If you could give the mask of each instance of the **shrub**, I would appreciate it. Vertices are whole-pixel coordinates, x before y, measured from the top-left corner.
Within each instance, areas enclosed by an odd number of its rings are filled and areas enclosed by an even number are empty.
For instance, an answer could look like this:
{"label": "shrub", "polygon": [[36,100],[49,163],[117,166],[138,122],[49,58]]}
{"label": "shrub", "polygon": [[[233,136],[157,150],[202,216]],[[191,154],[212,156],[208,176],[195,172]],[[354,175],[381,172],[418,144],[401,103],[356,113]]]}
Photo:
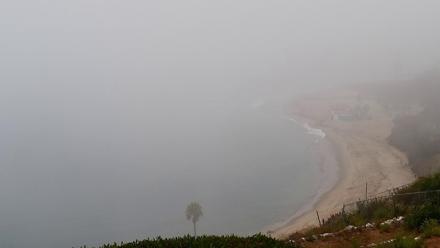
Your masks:
{"label": "shrub", "polygon": [[378,226],[380,227],[379,228],[380,232],[384,232],[389,233],[391,230],[391,225],[387,224],[382,224]]}
{"label": "shrub", "polygon": [[423,245],[422,241],[418,240],[416,240],[412,237],[399,237],[393,242],[388,244],[384,244],[376,246],[376,247],[381,248],[419,248],[423,247]]}
{"label": "shrub", "polygon": [[393,214],[393,209],[384,205],[380,205],[375,208],[373,212],[373,219],[376,220],[380,220],[392,218],[394,213]]}
{"label": "shrub", "polygon": [[416,240],[412,237],[398,237],[394,243],[393,241],[393,247],[396,248],[421,248],[423,244],[422,241],[418,240]]}
{"label": "shrub", "polygon": [[357,239],[352,239],[350,243],[352,248],[360,248],[361,246],[361,244],[359,240]]}
{"label": "shrub", "polygon": [[367,220],[360,214],[352,214],[354,215],[350,215],[348,219],[350,225],[359,226],[363,225],[367,223]]}
{"label": "shrub", "polygon": [[425,238],[428,238],[434,236],[440,236],[440,226],[437,220],[433,219],[428,219],[430,220],[426,220],[422,225],[421,229]]}
{"label": "shrub", "polygon": [[296,248],[294,244],[288,242],[276,240],[263,235],[258,234],[250,237],[224,236],[202,236],[195,238],[188,236],[177,238],[171,238],[165,239],[159,238],[152,240],[148,240],[138,241],[121,245],[105,245],[100,248],[184,248],[188,247],[195,248],[224,248],[228,247],[247,248],[263,248],[267,247],[282,248]]}
{"label": "shrub", "polygon": [[414,192],[432,190],[439,190],[440,188],[440,173],[437,173],[429,177],[423,178],[418,179],[417,181],[408,188],[402,191],[407,192]]}
{"label": "shrub", "polygon": [[406,219],[406,223],[409,228],[412,229],[417,229],[421,227],[421,226],[426,220],[431,219],[440,219],[440,208],[436,205],[432,203],[428,202],[428,203],[422,205],[414,208],[408,215]]}

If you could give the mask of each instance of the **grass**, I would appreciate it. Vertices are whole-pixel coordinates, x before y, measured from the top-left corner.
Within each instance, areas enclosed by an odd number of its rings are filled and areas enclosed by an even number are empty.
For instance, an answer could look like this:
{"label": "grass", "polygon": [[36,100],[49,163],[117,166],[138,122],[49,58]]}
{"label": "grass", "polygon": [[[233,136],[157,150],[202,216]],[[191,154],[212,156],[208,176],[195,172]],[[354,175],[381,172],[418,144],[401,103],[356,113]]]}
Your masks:
{"label": "grass", "polygon": [[391,232],[391,227],[392,229],[391,225],[388,224],[384,224],[379,226],[379,230],[382,232],[388,233]]}
{"label": "grass", "polygon": [[419,179],[406,189],[402,190],[398,193],[418,192],[422,191],[435,190],[440,190],[440,173],[437,173],[433,175],[428,177],[424,177]]}
{"label": "grass", "polygon": [[423,247],[423,242],[420,240],[415,240],[414,237],[397,237],[395,241],[388,244],[382,244],[375,247],[380,248],[419,248]]}
{"label": "grass", "polygon": [[436,237],[440,237],[440,226],[438,222],[438,220],[434,219],[428,219],[430,220],[426,220],[421,227],[421,229],[424,238]]}
{"label": "grass", "polygon": [[263,248],[267,247],[280,248],[295,248],[295,245],[286,241],[276,240],[263,235],[258,234],[250,237],[226,236],[201,236],[196,238],[189,236],[174,238],[163,239],[159,237],[151,240],[149,239],[141,241],[137,241],[130,243],[118,245],[119,244],[111,244],[102,246],[101,248],[185,248],[189,247],[194,248],[226,248],[230,247],[243,248]]}
{"label": "grass", "polygon": [[[440,193],[412,194],[414,192],[440,190],[440,173],[430,177],[418,179],[415,183],[408,187],[397,192],[397,195],[391,198],[377,199],[359,203],[356,206],[357,211],[349,213],[337,213],[325,221],[322,226],[308,230],[301,234],[296,234],[291,237],[292,239],[304,237],[311,241],[315,240],[321,233],[334,233],[343,230],[347,225],[362,226],[368,223],[374,223],[378,224],[386,220],[400,215],[405,216],[405,226],[398,229],[404,229],[403,234],[395,233],[395,227],[392,225],[379,225],[380,231],[388,236],[398,236],[394,242],[377,246],[385,248],[418,248],[423,246],[423,241],[414,239],[413,235],[422,233],[424,238],[440,236],[440,226],[439,222],[440,218]],[[289,242],[276,240],[263,235],[255,235],[251,237],[223,236],[203,236],[195,238],[189,236],[165,239],[160,238],[137,241],[130,243],[117,245],[117,244],[104,245],[100,248],[181,248],[185,247],[198,248],[224,248],[228,247],[245,248],[261,248],[265,247],[282,248],[293,248],[297,246]],[[352,240],[351,247],[360,247],[360,241]]]}
{"label": "grass", "polygon": [[[417,241],[412,237],[404,237],[417,234],[426,239],[432,237],[440,237],[440,192],[435,192],[440,189],[440,173],[428,177],[418,179],[415,183],[404,189],[397,191],[393,197],[371,200],[367,202],[359,202],[356,206],[356,211],[348,213],[338,213],[326,220],[322,226],[308,230],[302,234],[297,234],[292,237],[299,237],[302,235],[309,238],[314,235],[318,236],[323,233],[336,233],[342,230],[349,225],[360,227],[368,223],[374,223],[379,224],[394,217],[401,216],[405,216],[405,224],[399,228],[404,233],[394,233],[395,229],[394,224],[388,225],[378,225],[380,232],[384,234],[399,236],[394,242],[382,245],[377,247],[415,248],[422,247],[423,241]],[[353,242],[351,247],[357,247],[357,242]]]}
{"label": "grass", "polygon": [[430,219],[434,219],[439,220],[440,218],[440,208],[439,208],[437,203],[428,201],[428,202],[421,204],[418,206],[414,206],[409,212],[406,219],[406,225],[407,225],[409,229],[415,229],[420,228],[425,221]]}

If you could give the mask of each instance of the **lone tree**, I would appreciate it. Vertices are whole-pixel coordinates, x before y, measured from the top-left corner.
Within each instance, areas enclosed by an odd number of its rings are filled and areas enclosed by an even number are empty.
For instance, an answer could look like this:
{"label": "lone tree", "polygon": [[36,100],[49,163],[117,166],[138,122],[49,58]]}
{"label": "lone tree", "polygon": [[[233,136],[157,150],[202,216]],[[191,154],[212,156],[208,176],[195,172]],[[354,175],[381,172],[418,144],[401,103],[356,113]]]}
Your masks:
{"label": "lone tree", "polygon": [[186,211],[186,217],[187,219],[192,221],[194,230],[194,237],[196,237],[196,223],[199,219],[202,215],[203,217],[202,209],[199,203],[197,202],[192,202],[187,206]]}

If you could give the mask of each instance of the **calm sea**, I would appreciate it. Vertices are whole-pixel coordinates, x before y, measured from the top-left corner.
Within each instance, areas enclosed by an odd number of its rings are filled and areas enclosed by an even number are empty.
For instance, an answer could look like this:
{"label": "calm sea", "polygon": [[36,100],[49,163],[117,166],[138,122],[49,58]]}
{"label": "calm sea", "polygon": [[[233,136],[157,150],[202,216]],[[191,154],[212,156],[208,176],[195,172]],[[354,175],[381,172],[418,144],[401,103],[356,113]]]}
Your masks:
{"label": "calm sea", "polygon": [[199,232],[205,234],[252,234],[273,223],[284,220],[295,213],[316,191],[319,170],[313,155],[314,137],[307,134],[304,129],[288,120],[283,113],[283,107],[291,98],[261,91],[250,92],[249,88],[194,87],[189,89],[184,86],[169,87],[145,85],[91,85],[62,86],[50,85],[17,86],[8,92],[7,104],[1,107],[4,113],[1,131],[0,182],[2,203],[0,207],[0,247],[77,247],[81,245],[94,245],[117,241],[128,241],[147,237],[180,235],[192,233],[192,223],[185,219],[185,208],[190,201],[199,201],[204,213],[198,224]]}

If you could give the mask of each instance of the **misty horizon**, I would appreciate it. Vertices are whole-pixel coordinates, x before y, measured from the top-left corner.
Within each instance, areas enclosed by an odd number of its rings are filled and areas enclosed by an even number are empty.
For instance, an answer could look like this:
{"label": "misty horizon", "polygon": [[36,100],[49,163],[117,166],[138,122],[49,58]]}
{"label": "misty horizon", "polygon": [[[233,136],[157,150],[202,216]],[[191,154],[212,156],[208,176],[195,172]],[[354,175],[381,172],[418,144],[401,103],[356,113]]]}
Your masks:
{"label": "misty horizon", "polygon": [[409,80],[440,66],[439,1],[433,1],[254,1],[139,1],[91,0],[64,1],[43,0],[5,2],[0,4],[0,111],[0,154],[0,247],[66,247],[101,244],[160,236],[184,235],[193,231],[183,214],[188,202],[199,201],[205,212],[199,223],[201,234],[256,233],[291,216],[315,195],[319,187],[321,166],[313,151],[317,138],[286,117],[286,107],[302,93],[386,81]]}

